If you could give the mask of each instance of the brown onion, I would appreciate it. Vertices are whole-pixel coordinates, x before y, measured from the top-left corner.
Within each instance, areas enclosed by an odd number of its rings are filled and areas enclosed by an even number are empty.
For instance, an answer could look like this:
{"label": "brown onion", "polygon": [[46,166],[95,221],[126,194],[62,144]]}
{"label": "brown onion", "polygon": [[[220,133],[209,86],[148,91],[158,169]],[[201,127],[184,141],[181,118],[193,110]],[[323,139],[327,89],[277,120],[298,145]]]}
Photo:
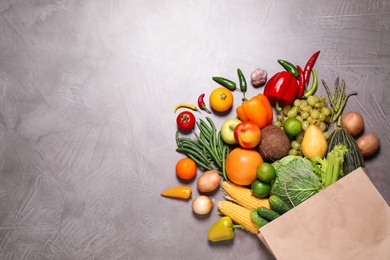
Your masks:
{"label": "brown onion", "polygon": [[195,213],[199,215],[203,215],[208,214],[211,210],[213,206],[213,202],[208,196],[202,195],[193,200],[192,204],[192,208]]}

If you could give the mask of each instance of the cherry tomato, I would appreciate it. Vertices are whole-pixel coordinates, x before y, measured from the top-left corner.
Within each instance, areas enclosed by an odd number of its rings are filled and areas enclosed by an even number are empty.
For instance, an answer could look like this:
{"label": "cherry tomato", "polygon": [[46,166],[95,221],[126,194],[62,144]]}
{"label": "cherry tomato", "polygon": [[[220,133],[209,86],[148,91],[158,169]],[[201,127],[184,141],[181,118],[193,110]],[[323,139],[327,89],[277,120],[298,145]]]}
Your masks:
{"label": "cherry tomato", "polygon": [[189,111],[183,111],[178,115],[176,120],[178,128],[183,131],[188,131],[194,128],[196,121],[196,119],[194,115]]}

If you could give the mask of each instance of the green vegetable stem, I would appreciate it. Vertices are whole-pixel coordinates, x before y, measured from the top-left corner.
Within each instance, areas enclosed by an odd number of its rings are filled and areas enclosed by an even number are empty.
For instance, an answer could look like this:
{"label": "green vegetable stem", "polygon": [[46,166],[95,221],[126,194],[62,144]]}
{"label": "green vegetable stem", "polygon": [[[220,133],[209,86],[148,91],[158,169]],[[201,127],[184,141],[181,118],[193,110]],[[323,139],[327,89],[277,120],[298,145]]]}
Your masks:
{"label": "green vegetable stem", "polygon": [[343,80],[341,81],[341,85],[339,85],[339,77],[337,77],[335,82],[333,91],[332,93],[324,80],[322,80],[322,83],[327,93],[328,97],[328,99],[332,107],[332,122],[336,122],[338,123],[333,126],[336,128],[341,126],[341,116],[340,116],[345,106],[348,99],[351,95],[355,95],[358,93],[356,92],[349,92],[347,95],[345,92],[345,81]]}
{"label": "green vegetable stem", "polygon": [[342,144],[339,144],[334,147],[332,151],[328,152],[326,159],[322,159],[316,155],[312,160],[313,166],[316,172],[320,174],[322,178],[323,187],[325,188],[336,182],[340,178],[344,175],[343,171],[343,167],[344,157],[348,150],[346,146]]}

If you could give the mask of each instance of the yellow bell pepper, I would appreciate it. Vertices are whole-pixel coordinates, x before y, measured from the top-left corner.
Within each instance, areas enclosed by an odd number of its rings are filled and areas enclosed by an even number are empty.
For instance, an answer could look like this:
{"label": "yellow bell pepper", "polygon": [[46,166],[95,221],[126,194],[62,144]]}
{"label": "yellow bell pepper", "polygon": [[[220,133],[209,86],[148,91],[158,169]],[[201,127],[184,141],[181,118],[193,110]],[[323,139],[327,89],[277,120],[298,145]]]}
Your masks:
{"label": "yellow bell pepper", "polygon": [[272,124],[273,118],[273,114],[272,107],[269,101],[266,96],[262,94],[259,94],[246,101],[244,101],[242,105],[236,108],[236,112],[238,117],[241,121],[250,121],[258,125],[261,129],[268,125]]}

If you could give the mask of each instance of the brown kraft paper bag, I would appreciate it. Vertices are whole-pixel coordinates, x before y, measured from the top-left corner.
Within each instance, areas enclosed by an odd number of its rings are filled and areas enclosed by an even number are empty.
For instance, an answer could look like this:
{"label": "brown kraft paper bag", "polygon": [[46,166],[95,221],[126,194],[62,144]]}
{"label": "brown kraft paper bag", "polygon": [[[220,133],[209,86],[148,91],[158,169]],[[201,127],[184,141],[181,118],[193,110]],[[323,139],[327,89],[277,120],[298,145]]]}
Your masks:
{"label": "brown kraft paper bag", "polygon": [[390,259],[390,208],[361,167],[346,176],[275,220],[262,227],[258,236],[277,259],[386,259]]}

